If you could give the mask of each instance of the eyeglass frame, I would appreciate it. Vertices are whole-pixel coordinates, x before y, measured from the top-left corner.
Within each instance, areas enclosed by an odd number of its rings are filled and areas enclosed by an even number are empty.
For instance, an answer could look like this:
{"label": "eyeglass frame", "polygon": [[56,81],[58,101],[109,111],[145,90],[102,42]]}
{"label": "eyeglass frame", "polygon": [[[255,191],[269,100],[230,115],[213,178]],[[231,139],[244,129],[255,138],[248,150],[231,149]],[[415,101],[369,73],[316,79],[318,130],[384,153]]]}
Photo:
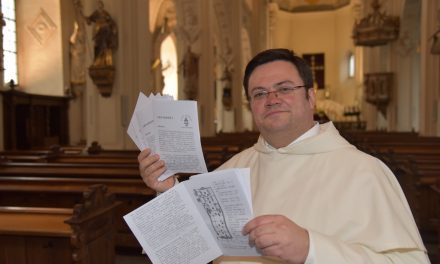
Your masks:
{"label": "eyeglass frame", "polygon": [[301,88],[306,88],[306,85],[298,85],[296,86],[283,86],[275,87],[273,91],[270,91],[266,89],[260,88],[257,92],[250,94],[250,98],[254,101],[262,101],[268,98],[269,98],[270,94],[274,94],[276,98],[279,98],[279,94],[283,95],[281,96],[286,96]]}

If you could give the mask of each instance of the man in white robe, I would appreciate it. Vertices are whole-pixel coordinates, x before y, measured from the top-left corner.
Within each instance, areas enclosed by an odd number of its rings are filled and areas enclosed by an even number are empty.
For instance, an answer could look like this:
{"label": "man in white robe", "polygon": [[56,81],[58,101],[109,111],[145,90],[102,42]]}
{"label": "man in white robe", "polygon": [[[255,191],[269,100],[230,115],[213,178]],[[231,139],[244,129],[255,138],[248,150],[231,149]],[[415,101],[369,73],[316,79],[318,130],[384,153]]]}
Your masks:
{"label": "man in white robe", "polygon": [[[379,160],[360,151],[343,139],[331,123],[320,125],[313,121],[315,97],[311,70],[303,60],[287,49],[272,49],[257,54],[246,67],[243,85],[249,100],[255,123],[261,134],[257,143],[252,147],[238,154],[219,169],[250,167],[254,212],[256,217],[245,225],[243,233],[249,236],[249,241],[262,253],[263,257],[220,257],[215,263],[229,264],[244,263],[356,263],[429,263],[426,252],[405,197],[392,172]],[[141,175],[148,186],[158,191],[165,191],[176,183],[172,177],[160,183],[157,179],[167,168],[158,155],[151,155],[148,149],[138,154]]]}
{"label": "man in white robe", "polygon": [[[394,175],[381,161],[358,150],[339,135],[332,123],[327,123],[319,126],[318,134],[285,147],[276,149],[270,147],[261,136],[256,145],[237,155],[223,165],[220,169],[228,168],[251,167],[251,182],[255,215],[284,215],[303,228],[307,229],[314,246],[314,263],[428,263],[424,248],[407,202]],[[258,263],[280,263],[271,260],[260,261],[256,258],[238,258]],[[237,258],[225,257],[225,261],[216,263],[242,263],[229,261]]]}

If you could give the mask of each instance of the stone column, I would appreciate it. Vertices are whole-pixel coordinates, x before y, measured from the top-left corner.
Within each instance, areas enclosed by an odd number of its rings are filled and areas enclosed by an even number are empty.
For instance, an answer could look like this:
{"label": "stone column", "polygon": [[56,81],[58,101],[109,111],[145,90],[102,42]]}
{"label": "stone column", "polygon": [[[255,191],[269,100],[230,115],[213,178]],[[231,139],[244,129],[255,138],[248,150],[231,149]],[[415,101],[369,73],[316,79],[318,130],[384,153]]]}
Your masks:
{"label": "stone column", "polygon": [[214,107],[215,103],[215,86],[214,57],[212,50],[213,44],[213,39],[211,35],[211,22],[210,18],[212,15],[212,9],[210,5],[210,1],[200,1],[202,13],[201,11],[200,17],[202,28],[202,32],[200,42],[200,50],[202,51],[199,60],[199,93],[198,99],[200,120],[201,136],[211,136],[215,135],[215,111]]}
{"label": "stone column", "polygon": [[440,77],[438,73],[440,72],[440,55],[436,54],[431,54],[430,50],[432,42],[430,38],[440,27],[440,1],[422,1],[421,28],[420,43],[421,65],[420,102],[420,134],[426,136],[440,136],[440,119],[439,115],[440,109]]}

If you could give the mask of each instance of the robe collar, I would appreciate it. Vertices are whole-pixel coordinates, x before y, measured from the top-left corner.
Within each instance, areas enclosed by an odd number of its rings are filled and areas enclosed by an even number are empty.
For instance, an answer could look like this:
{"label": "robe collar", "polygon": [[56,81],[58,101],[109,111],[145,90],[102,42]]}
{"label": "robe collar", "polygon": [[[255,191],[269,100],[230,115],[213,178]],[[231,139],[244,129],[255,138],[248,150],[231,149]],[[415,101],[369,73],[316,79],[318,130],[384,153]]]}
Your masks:
{"label": "robe collar", "polygon": [[[290,143],[288,146],[292,146],[292,145],[305,139],[316,135],[319,133],[319,123],[315,121],[315,125],[307,131]],[[277,148],[275,148],[269,144],[266,140],[262,141],[264,142],[267,147],[267,148],[275,150]]]}
{"label": "robe collar", "polygon": [[332,122],[328,122],[324,124],[318,124],[299,137],[287,146],[277,149],[271,146],[261,135],[254,147],[258,152],[267,153],[271,153],[276,152],[280,153],[301,154],[313,154],[327,152],[342,148],[354,148],[354,146],[349,143],[340,135],[338,130],[334,126]]}

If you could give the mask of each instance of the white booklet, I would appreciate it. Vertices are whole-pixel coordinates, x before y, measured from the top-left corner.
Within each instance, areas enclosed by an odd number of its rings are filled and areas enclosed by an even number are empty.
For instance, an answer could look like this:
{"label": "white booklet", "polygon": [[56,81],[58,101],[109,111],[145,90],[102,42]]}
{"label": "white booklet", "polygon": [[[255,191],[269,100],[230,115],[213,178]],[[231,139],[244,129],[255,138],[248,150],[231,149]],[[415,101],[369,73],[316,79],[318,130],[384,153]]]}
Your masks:
{"label": "white booklet", "polygon": [[228,169],[193,176],[188,180],[178,184],[132,212],[124,216],[124,219],[149,257],[153,264],[178,264],[185,263],[194,264],[207,263],[222,255],[231,256],[260,256],[255,247],[249,245],[248,236],[243,236],[241,232],[244,225],[253,217],[250,186],[250,169],[245,169]]}
{"label": "white booklet", "polygon": [[170,176],[179,173],[205,173],[207,170],[201,146],[198,119],[197,105],[196,101],[173,100],[172,96],[151,95],[148,97],[140,92],[127,132],[139,149],[151,148],[152,152],[160,155],[161,159],[165,161],[167,169],[159,178],[159,180],[164,180]]}

